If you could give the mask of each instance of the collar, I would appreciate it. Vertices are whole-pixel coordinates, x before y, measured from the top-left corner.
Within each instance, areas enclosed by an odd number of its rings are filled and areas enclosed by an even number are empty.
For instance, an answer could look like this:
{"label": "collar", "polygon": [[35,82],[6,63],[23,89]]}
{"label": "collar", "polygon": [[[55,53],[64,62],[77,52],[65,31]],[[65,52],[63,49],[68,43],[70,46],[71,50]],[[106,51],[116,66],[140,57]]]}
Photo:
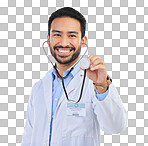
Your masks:
{"label": "collar", "polygon": [[[70,74],[74,77],[80,70],[80,63],[78,63],[75,67]],[[54,81],[55,77],[57,77],[55,69],[53,68],[52,73],[52,77]],[[65,71],[64,70],[63,76],[66,76],[69,71],[72,67],[72,66],[69,68]]]}

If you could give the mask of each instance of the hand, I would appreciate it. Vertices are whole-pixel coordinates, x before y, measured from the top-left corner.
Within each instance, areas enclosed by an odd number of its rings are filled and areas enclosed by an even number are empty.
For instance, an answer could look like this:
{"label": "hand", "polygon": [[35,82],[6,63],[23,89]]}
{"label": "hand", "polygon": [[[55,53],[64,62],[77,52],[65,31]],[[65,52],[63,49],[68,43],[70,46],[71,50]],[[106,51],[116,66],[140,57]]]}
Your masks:
{"label": "hand", "polygon": [[106,82],[107,76],[107,70],[105,62],[97,55],[91,55],[87,58],[90,60],[90,66],[86,73],[87,73],[87,77],[93,81],[95,83],[100,84],[104,84]]}

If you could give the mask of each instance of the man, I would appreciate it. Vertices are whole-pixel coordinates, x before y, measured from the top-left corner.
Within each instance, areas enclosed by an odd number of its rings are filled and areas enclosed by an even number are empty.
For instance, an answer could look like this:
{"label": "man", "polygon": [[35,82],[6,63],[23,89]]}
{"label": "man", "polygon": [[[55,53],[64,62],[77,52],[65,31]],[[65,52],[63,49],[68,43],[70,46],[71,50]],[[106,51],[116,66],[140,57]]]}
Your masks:
{"label": "man", "polygon": [[[33,87],[29,100],[27,111],[27,118],[21,146],[100,146],[100,129],[108,133],[118,133],[126,129],[127,115],[117,91],[107,75],[106,65],[100,57],[96,55],[90,55],[88,58],[91,64],[86,72],[87,76],[84,86],[84,88],[80,102],[76,104],[67,101],[61,82],[62,82],[61,78],[57,75],[55,69],[53,68],[38,82]],[[86,21],[82,14],[72,8],[66,7],[58,10],[51,15],[48,22],[48,33],[47,38],[51,53],[56,60],[56,68],[61,76],[66,76],[73,64],[79,60],[80,56],[81,47],[84,47],[87,39],[85,35]],[[64,81],[67,93],[70,100],[77,100],[80,94],[83,77],[83,72],[78,64]]]}

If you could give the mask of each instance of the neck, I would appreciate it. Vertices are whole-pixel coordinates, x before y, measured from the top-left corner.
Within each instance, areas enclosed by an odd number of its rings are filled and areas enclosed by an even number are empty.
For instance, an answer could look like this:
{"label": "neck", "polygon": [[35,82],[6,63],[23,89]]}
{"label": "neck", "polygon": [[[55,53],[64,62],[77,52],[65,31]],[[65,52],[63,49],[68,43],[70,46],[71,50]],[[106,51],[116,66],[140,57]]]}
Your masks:
{"label": "neck", "polygon": [[70,68],[73,64],[77,62],[80,57],[78,57],[78,58],[74,60],[74,61],[67,64],[61,64],[57,62],[56,61],[56,66],[60,75],[63,76],[63,72]]}

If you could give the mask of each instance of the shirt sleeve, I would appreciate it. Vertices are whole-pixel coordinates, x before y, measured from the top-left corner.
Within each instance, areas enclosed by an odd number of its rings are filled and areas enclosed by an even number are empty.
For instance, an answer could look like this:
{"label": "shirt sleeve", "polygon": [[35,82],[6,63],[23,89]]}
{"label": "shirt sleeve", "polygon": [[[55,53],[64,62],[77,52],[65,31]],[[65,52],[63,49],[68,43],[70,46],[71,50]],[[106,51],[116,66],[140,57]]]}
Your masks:
{"label": "shirt sleeve", "polygon": [[96,97],[98,100],[103,101],[106,97],[108,95],[109,89],[108,87],[108,89],[105,93],[99,94],[97,90],[95,88]]}

